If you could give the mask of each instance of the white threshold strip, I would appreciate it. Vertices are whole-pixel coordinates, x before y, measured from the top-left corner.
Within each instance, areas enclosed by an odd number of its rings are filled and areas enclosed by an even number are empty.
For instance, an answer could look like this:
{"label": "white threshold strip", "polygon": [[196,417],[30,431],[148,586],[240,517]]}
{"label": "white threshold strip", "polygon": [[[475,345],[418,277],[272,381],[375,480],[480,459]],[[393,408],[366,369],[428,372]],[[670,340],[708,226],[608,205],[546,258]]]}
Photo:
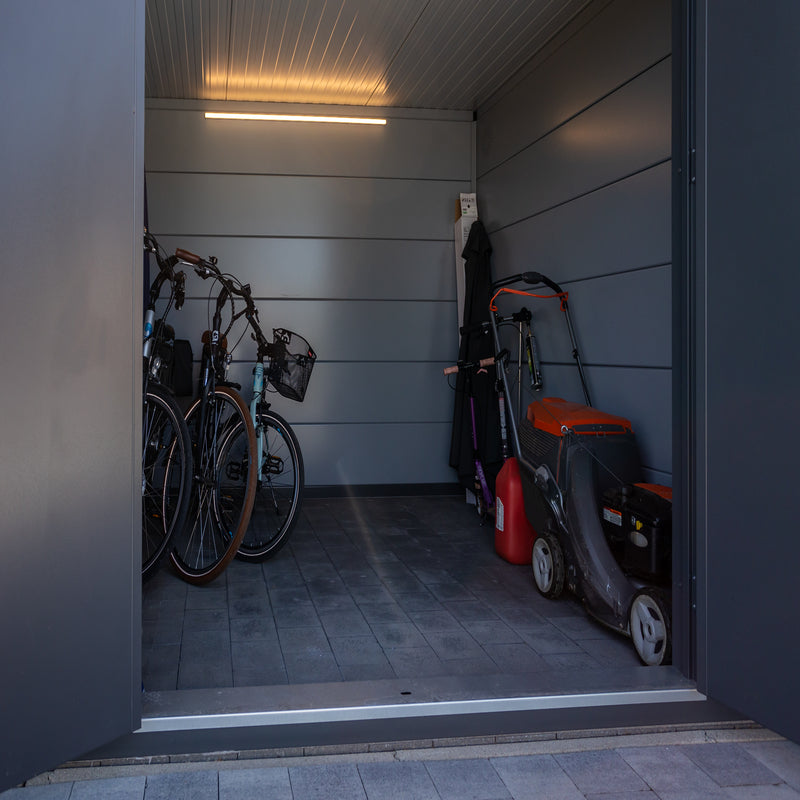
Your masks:
{"label": "white threshold strip", "polygon": [[143,733],[284,725],[309,724],[471,714],[547,710],[588,707],[705,701],[707,697],[693,688],[534,696],[524,697],[393,704],[343,707],[278,710],[143,718],[141,727],[135,733]]}

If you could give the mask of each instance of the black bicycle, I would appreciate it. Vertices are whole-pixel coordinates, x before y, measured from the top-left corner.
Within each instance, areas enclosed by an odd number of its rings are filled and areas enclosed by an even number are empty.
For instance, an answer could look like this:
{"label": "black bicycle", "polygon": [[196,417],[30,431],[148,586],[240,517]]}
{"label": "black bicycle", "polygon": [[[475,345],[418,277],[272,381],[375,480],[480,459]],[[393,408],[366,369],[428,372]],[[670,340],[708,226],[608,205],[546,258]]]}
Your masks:
{"label": "black bicycle", "polygon": [[226,356],[226,331],[222,331],[222,312],[231,297],[232,282],[217,269],[215,260],[206,261],[180,248],[175,255],[181,261],[191,265],[202,278],[211,278],[220,285],[210,329],[205,332],[199,397],[190,407],[185,416],[193,455],[193,469],[187,522],[173,536],[170,557],[173,565],[184,580],[196,584],[207,583],[220,575],[236,554],[248,527],[254,503],[257,480],[256,470],[252,467],[257,463],[256,435],[247,406],[235,386],[222,378]]}
{"label": "black bicycle", "polygon": [[[220,272],[214,259],[204,260],[181,249],[177,254],[202,274],[212,275],[223,284],[231,304],[231,319],[224,334],[228,334],[238,318],[245,317],[257,346],[256,358],[253,370],[253,391],[248,413],[256,436],[256,455],[252,463],[258,464],[254,503],[250,523],[238,548],[237,559],[253,562],[265,561],[275,555],[288,540],[299,516],[304,488],[304,466],[299,442],[290,425],[272,409],[268,397],[271,390],[297,402],[303,402],[316,358],[315,352],[302,336],[286,329],[273,329],[273,340],[269,341],[262,330],[249,284],[243,284],[233,277]],[[231,431],[229,445],[235,451],[243,450],[247,432],[245,426],[240,423]],[[231,356],[222,357],[221,351],[213,365],[218,381],[225,381],[226,368]],[[236,312],[234,298],[241,298],[244,307]]]}
{"label": "black bicycle", "polygon": [[[185,274],[174,269],[179,259],[166,256],[153,235],[145,230],[144,249],[155,256],[159,270],[150,288],[148,305],[145,314],[143,353],[142,471],[141,487],[142,503],[142,578],[147,581],[156,572],[176,530],[184,526],[189,504],[189,490],[192,474],[192,460],[190,436],[181,410],[172,392],[162,381],[164,366],[169,362],[171,329],[165,320],[172,308],[179,309],[183,303]],[[161,317],[156,321],[156,305],[165,283],[170,287],[169,297]]]}

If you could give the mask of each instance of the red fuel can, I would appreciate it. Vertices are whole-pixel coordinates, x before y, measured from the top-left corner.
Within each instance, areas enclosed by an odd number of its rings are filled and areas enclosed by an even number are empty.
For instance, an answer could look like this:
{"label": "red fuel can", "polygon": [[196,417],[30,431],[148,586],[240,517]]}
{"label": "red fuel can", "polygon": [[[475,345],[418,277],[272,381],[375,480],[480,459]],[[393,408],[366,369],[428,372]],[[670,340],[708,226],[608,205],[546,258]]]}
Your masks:
{"label": "red fuel can", "polygon": [[514,564],[530,564],[532,548],[536,533],[525,515],[519,467],[516,458],[508,458],[498,474],[496,481],[495,536],[495,551],[505,560]]}

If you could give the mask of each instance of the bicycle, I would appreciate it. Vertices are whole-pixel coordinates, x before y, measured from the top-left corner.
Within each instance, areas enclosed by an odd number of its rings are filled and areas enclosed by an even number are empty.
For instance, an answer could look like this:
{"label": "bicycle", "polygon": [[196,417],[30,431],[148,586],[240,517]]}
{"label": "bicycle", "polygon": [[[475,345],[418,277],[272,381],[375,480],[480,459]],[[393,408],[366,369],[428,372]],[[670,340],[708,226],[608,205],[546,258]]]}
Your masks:
{"label": "bicycle", "polygon": [[[255,499],[250,524],[238,549],[237,559],[250,562],[261,562],[274,556],[287,542],[299,516],[304,490],[304,467],[301,449],[295,433],[285,419],[273,410],[267,398],[268,386],[286,398],[299,402],[303,401],[317,355],[305,339],[294,332],[281,328],[273,329],[273,342],[268,341],[262,330],[249,284],[242,284],[229,278],[229,294],[243,299],[244,308],[237,312],[233,310],[228,331],[236,320],[244,316],[251,330],[251,335],[257,346],[253,375],[252,397],[249,408],[256,435],[256,462],[258,466]],[[242,436],[241,426],[231,433],[232,437]],[[180,250],[182,257],[194,255]]]}
{"label": "bicycle", "polygon": [[[148,304],[145,313],[143,353],[142,476],[141,484],[142,504],[142,580],[146,581],[156,572],[168,548],[174,531],[183,527],[188,509],[191,472],[191,444],[188,430],[181,410],[171,391],[160,382],[163,360],[162,348],[167,330],[166,318],[171,308],[180,309],[184,298],[185,273],[173,270],[178,258],[165,256],[154,236],[145,230],[144,250],[154,255],[160,270],[150,287]],[[164,283],[169,283],[170,294],[164,314],[155,322],[155,308]]]}
{"label": "bicycle", "polygon": [[175,254],[177,259],[192,266],[197,274],[204,279],[211,278],[220,285],[210,329],[203,335],[204,347],[199,398],[188,408],[185,418],[190,435],[194,466],[190,496],[189,518],[183,528],[174,532],[170,556],[173,566],[183,579],[192,584],[204,584],[219,576],[235,556],[247,529],[253,509],[257,477],[252,465],[257,463],[255,430],[247,406],[235,386],[219,378],[226,355],[226,331],[222,333],[222,312],[236,287],[216,266],[216,259],[205,260],[179,248]]}

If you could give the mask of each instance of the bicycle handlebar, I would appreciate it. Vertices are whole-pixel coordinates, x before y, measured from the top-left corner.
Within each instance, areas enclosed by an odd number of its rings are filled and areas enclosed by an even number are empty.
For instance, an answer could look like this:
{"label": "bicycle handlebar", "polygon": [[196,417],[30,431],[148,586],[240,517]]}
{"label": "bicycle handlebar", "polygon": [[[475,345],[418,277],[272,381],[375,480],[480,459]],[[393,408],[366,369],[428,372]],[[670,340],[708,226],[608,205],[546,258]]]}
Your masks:
{"label": "bicycle handlebar", "polygon": [[236,296],[243,299],[246,307],[244,311],[234,315],[230,325],[243,313],[252,329],[252,336],[258,347],[258,359],[264,356],[271,357],[273,353],[273,346],[265,337],[258,321],[258,311],[252,299],[250,284],[242,284],[221,272],[217,265],[216,256],[205,259],[185,249],[177,248],[175,252],[176,258],[193,266],[197,274],[204,279],[213,277],[223,285],[217,300],[217,310],[221,309],[230,297]]}
{"label": "bicycle handlebar", "polygon": [[443,373],[446,376],[457,373],[462,369],[485,368],[494,364],[496,360],[494,356],[482,359],[477,362],[472,362],[460,361],[455,365],[444,368]]}

